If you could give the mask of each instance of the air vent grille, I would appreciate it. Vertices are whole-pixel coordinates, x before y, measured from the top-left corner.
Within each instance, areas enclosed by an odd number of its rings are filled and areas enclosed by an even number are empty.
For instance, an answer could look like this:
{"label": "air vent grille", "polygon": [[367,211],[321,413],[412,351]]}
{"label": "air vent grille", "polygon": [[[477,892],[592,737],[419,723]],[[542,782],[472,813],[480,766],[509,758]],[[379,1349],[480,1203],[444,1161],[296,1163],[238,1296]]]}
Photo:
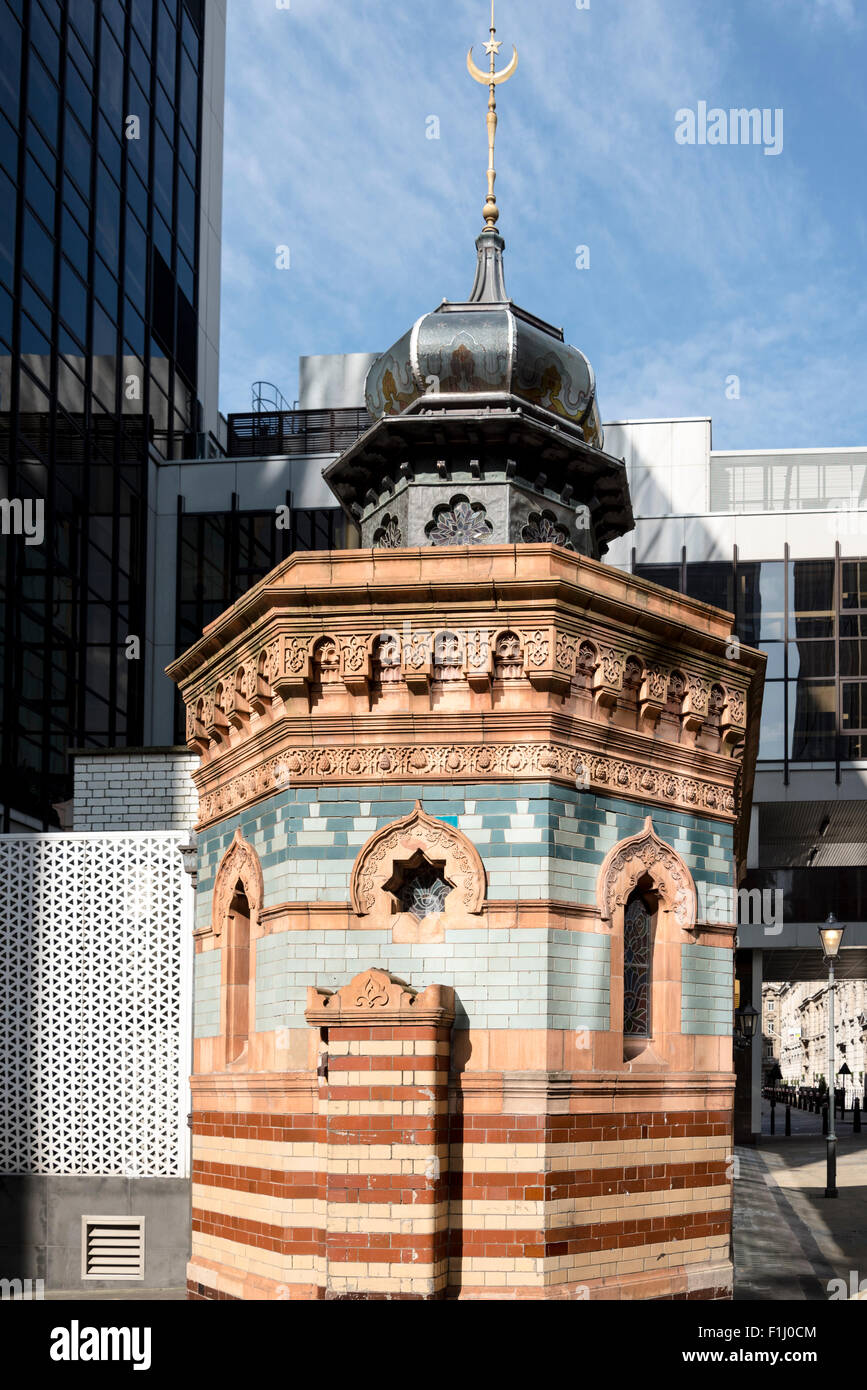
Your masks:
{"label": "air vent grille", "polygon": [[82,1218],[82,1279],[141,1279],[144,1275],[144,1217],[87,1216]]}

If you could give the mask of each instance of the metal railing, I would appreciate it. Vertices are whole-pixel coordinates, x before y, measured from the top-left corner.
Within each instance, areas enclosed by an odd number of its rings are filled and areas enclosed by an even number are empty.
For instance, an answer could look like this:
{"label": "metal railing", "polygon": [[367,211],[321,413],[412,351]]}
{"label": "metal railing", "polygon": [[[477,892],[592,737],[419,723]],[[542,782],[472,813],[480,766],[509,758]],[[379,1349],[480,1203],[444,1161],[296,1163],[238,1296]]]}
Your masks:
{"label": "metal railing", "polygon": [[373,422],[365,408],[344,408],[332,410],[265,411],[229,415],[228,420],[227,453],[232,458],[278,455],[338,454],[351,445]]}

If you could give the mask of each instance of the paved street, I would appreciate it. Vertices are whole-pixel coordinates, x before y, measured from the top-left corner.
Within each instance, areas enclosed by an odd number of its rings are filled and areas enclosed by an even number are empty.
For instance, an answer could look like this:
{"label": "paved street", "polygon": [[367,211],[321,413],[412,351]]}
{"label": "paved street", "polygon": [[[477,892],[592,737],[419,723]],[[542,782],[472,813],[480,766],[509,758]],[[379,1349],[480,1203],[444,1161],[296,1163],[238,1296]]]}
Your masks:
{"label": "paved street", "polygon": [[837,1182],[840,1196],[834,1201],[824,1198],[826,1145],[821,1132],[821,1117],[793,1111],[793,1136],[782,1138],[782,1115],[778,1109],[779,1126],[775,1138],[766,1137],[759,1148],[738,1147],[734,1215],[735,1299],[750,1301],[799,1300],[825,1300],[836,1290],[833,1281],[842,1280],[850,1291],[853,1277],[867,1286],[867,1131],[853,1136],[850,1119],[839,1131]]}

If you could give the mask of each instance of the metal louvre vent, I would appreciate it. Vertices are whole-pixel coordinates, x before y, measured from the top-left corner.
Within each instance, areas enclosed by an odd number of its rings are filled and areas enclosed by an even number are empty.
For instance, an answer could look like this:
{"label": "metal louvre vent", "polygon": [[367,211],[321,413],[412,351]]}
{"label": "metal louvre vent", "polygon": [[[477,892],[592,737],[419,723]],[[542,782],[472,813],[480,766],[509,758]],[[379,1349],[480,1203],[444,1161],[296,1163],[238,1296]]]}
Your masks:
{"label": "metal louvre vent", "polygon": [[83,1216],[82,1221],[82,1279],[140,1279],[144,1277],[144,1217]]}

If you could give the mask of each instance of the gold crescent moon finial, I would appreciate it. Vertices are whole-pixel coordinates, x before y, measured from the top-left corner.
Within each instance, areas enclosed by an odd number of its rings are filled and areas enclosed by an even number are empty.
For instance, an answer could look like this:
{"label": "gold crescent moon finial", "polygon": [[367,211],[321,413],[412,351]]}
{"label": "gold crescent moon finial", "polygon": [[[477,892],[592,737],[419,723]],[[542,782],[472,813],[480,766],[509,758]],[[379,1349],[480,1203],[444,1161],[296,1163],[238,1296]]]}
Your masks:
{"label": "gold crescent moon finial", "polygon": [[472,46],[467,55],[467,68],[472,78],[481,84],[489,86],[489,98],[487,119],[489,158],[487,174],[488,190],[484,211],[485,227],[493,231],[500,216],[495,194],[496,171],[495,166],[495,140],[498,121],[496,105],[496,86],[509,80],[518,67],[518,51],[513,45],[513,57],[506,67],[497,72],[496,60],[503,42],[496,40],[494,0],[491,0],[491,14],[490,41],[483,46],[490,59],[490,69],[486,73],[474,63]]}

